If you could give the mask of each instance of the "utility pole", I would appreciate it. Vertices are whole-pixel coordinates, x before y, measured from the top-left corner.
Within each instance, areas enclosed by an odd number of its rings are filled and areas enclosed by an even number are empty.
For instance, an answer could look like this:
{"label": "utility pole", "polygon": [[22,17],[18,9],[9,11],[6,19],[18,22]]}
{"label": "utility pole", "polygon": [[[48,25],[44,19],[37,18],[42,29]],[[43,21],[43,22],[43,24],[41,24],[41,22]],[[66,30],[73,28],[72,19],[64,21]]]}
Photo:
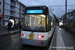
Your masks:
{"label": "utility pole", "polygon": [[66,23],[67,19],[66,21],[67,15],[67,0],[65,0],[65,30],[66,28]]}

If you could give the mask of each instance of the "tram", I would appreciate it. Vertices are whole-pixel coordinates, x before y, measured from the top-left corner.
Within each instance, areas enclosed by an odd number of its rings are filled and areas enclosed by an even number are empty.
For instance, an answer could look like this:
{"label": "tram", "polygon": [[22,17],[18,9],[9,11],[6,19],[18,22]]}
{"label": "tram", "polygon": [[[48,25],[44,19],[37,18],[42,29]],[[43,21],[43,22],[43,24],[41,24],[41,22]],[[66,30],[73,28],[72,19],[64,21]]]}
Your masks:
{"label": "tram", "polygon": [[21,31],[21,40],[22,44],[36,46],[38,46],[42,47],[47,46],[48,43],[52,35],[55,28],[54,26],[55,22],[54,16],[49,7],[47,6],[29,6],[25,8],[25,12],[24,23],[23,27]]}

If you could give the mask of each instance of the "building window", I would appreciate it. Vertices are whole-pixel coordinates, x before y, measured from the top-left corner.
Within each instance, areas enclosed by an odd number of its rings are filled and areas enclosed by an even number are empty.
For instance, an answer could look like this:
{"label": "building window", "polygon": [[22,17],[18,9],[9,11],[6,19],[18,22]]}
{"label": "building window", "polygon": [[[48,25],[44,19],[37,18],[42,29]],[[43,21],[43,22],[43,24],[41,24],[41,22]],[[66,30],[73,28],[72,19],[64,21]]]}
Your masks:
{"label": "building window", "polygon": [[5,2],[10,4],[10,0],[5,0]]}
{"label": "building window", "polygon": [[6,8],[10,8],[10,5],[6,3],[5,2],[5,6]]}
{"label": "building window", "polygon": [[5,12],[6,13],[10,13],[10,11],[5,9],[4,13]]}
{"label": "building window", "polygon": [[19,6],[19,3],[17,3],[17,6]]}
{"label": "building window", "polygon": [[21,17],[24,17],[23,13],[22,15],[21,13]]}
{"label": "building window", "polygon": [[19,6],[19,4],[20,3],[16,2],[16,6]]}
{"label": "building window", "polygon": [[4,16],[4,20],[9,20],[10,17],[6,15]]}
{"label": "building window", "polygon": [[21,13],[23,13],[23,10],[21,10]]}
{"label": "building window", "polygon": [[11,10],[10,15],[14,15],[16,14],[12,11]]}
{"label": "building window", "polygon": [[15,13],[15,15],[19,15],[19,13]]}
{"label": "building window", "polygon": [[19,12],[19,8],[15,8],[16,11]]}
{"label": "building window", "polygon": [[15,7],[11,6],[11,10],[12,9]]}
{"label": "building window", "polygon": [[0,4],[1,6],[1,1]]}
{"label": "building window", "polygon": [[15,4],[14,1],[11,1],[11,4]]}

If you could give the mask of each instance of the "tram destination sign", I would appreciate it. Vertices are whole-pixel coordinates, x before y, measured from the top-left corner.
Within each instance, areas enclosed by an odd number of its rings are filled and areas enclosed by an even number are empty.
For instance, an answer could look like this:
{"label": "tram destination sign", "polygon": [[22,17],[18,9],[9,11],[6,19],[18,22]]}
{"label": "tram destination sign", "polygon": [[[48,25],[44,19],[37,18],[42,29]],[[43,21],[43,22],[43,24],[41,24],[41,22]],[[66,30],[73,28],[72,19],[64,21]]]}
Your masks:
{"label": "tram destination sign", "polygon": [[28,10],[25,12],[29,14],[30,13],[43,13],[43,10]]}

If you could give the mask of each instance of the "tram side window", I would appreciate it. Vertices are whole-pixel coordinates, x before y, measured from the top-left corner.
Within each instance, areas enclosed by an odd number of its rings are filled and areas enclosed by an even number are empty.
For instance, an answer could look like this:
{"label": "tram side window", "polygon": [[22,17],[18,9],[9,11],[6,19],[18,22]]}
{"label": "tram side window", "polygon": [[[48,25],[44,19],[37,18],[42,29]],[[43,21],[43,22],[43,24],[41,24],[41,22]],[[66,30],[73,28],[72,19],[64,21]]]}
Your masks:
{"label": "tram side window", "polygon": [[55,26],[54,25],[54,21],[51,21],[51,27]]}
{"label": "tram side window", "polygon": [[47,16],[47,31],[50,31],[51,29],[51,27],[50,16]]}

